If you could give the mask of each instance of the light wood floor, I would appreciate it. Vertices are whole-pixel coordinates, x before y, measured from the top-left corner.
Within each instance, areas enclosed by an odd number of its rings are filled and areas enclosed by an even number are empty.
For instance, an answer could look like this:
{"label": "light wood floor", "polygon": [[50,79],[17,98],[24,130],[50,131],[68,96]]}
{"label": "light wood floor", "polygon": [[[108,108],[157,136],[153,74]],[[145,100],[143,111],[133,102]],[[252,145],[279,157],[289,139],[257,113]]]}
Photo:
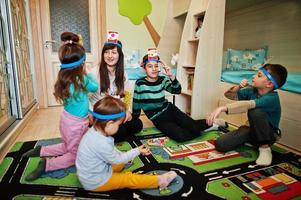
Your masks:
{"label": "light wood floor", "polygon": [[[59,107],[52,107],[45,109],[39,109],[33,116],[26,125],[25,127],[20,133],[15,142],[10,142],[13,144],[18,141],[28,141],[44,139],[55,138],[60,137],[59,127],[59,123],[60,115],[63,110],[63,107],[57,106]],[[153,125],[151,121],[147,119],[145,115],[143,115],[140,117],[143,122],[144,128],[148,127],[152,127]],[[0,160],[1,162],[4,156],[5,156],[7,152],[1,152],[0,155]]]}

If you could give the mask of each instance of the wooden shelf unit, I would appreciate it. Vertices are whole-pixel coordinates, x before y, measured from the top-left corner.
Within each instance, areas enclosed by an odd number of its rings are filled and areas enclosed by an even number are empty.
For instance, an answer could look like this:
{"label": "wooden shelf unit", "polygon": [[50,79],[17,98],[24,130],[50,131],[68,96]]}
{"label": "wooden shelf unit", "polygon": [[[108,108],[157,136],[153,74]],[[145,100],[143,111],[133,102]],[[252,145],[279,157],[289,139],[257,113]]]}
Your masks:
{"label": "wooden shelf unit", "polygon": [[[225,4],[225,0],[191,0],[191,2],[187,14],[181,39],[179,54],[179,59],[177,67],[177,78],[180,82],[182,86],[182,91],[181,95],[176,96],[176,104],[183,112],[188,113],[195,119],[203,118],[218,105],[218,86],[221,70],[223,40],[224,26]],[[202,28],[197,39],[195,33],[199,17],[203,19]]]}

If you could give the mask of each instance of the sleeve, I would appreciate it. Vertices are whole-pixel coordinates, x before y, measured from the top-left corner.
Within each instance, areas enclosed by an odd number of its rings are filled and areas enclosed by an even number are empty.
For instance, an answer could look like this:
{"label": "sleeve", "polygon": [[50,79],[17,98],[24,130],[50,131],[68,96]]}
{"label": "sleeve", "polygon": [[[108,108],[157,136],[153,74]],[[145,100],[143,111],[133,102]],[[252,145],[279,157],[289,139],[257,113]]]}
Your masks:
{"label": "sleeve", "polygon": [[227,114],[231,114],[242,113],[246,112],[250,109],[255,108],[256,104],[255,106],[255,101],[253,100],[245,101],[247,100],[241,100],[243,101],[239,101],[232,103],[226,105],[227,109]]}
{"label": "sleeve", "polygon": [[85,87],[88,91],[89,92],[96,92],[98,89],[98,83],[94,77],[91,73],[90,73],[86,75],[84,80],[85,82]]}
{"label": "sleeve", "polygon": [[138,87],[137,82],[136,80],[135,86],[133,100],[133,107],[132,112],[133,110],[132,115],[133,117],[137,117],[137,119],[140,115],[141,111],[141,103],[139,102],[140,98],[140,94],[138,93],[139,91],[139,85]]}
{"label": "sleeve", "polygon": [[140,152],[138,148],[139,147],[130,150],[126,152],[121,152],[114,147],[114,145],[109,145],[105,152],[104,150],[101,154],[102,158],[103,159],[107,162],[111,164],[117,164],[126,163],[132,160],[141,153]]}
{"label": "sleeve", "polygon": [[181,85],[177,79],[176,78],[172,81],[169,77],[165,77],[163,81],[164,86],[163,86],[165,90],[171,93],[172,94],[180,94],[181,92]]}
{"label": "sleeve", "polygon": [[240,90],[237,92],[237,96],[238,100],[250,100],[250,94],[253,92],[254,88],[252,87],[246,87],[248,88],[244,88]]}
{"label": "sleeve", "polygon": [[276,97],[275,96],[267,94],[254,100],[256,105],[256,108],[267,108],[272,106],[276,103],[273,103],[278,100],[274,98]]}
{"label": "sleeve", "polygon": [[232,87],[225,92],[224,95],[225,97],[231,100],[236,100],[237,102],[238,98],[237,92],[239,91],[233,91],[233,88],[236,86],[234,86]]}

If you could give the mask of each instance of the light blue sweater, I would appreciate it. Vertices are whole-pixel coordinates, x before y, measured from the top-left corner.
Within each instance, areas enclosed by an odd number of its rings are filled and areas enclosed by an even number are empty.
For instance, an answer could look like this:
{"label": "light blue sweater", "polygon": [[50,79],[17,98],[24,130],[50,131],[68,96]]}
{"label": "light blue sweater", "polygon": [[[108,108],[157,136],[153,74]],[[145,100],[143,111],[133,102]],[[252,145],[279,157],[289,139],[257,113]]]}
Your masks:
{"label": "light blue sweater", "polygon": [[77,175],[83,187],[87,190],[93,190],[103,185],[109,180],[112,175],[112,164],[117,164],[126,163],[134,158],[140,154],[138,147],[126,152],[121,152],[114,147],[114,138],[110,136],[106,136],[98,132],[92,127],[88,131],[83,137],[81,141],[78,149],[76,161]]}
{"label": "light blue sweater", "polygon": [[77,117],[82,118],[86,117],[88,114],[89,105],[89,101],[88,92],[96,92],[98,89],[98,84],[96,80],[94,78],[92,74],[87,74],[84,78],[84,86],[86,91],[81,91],[76,93],[75,89],[73,84],[71,84],[69,89],[70,95],[70,97],[64,101],[64,107],[65,111],[66,111],[72,115]]}

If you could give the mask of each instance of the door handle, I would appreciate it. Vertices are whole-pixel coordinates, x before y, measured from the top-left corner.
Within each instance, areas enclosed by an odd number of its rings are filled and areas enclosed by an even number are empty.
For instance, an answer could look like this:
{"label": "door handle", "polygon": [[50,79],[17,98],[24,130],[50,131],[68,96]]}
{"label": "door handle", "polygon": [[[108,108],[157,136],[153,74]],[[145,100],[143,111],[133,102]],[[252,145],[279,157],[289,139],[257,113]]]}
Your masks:
{"label": "door handle", "polygon": [[48,49],[50,45],[59,43],[55,40],[45,40],[44,44],[44,48]]}

